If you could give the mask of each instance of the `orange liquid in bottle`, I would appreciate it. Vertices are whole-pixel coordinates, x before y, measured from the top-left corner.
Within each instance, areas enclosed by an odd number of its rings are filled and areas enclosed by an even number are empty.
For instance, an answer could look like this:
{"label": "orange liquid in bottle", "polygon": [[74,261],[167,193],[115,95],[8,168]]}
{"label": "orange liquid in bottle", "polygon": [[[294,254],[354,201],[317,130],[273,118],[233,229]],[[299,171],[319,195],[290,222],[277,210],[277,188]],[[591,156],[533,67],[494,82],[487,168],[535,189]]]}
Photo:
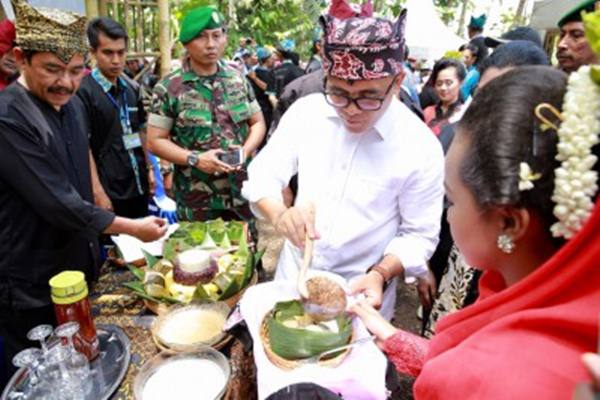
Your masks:
{"label": "orange liquid in bottle", "polygon": [[94,322],[92,316],[91,306],[89,301],[87,285],[84,274],[78,271],[65,271],[53,277],[50,281],[51,291],[57,322],[59,325],[64,323],[73,321],[78,323],[80,328],[78,333],[74,336],[73,340],[75,348],[86,356],[90,361],[99,355],[99,343]]}

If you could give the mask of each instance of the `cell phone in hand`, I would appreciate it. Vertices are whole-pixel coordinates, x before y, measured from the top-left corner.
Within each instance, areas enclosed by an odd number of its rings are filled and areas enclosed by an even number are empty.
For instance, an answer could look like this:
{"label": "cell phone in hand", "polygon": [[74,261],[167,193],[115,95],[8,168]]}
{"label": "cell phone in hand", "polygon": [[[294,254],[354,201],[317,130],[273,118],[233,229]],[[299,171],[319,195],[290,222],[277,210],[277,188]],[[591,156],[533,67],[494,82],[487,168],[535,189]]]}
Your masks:
{"label": "cell phone in hand", "polygon": [[243,164],[244,160],[244,155],[242,147],[222,153],[218,154],[217,156],[220,161],[233,167],[239,166],[239,165]]}

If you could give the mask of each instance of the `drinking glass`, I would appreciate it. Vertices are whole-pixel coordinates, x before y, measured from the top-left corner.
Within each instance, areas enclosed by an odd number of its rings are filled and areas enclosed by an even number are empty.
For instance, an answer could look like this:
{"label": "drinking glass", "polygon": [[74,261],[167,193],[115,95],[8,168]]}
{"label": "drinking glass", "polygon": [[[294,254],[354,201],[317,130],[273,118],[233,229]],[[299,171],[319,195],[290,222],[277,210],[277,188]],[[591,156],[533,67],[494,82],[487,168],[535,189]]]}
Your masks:
{"label": "drinking glass", "polygon": [[[70,379],[72,388],[85,388],[90,372],[89,362],[86,356],[75,348],[73,338],[79,330],[79,324],[76,322],[68,322],[59,326],[55,330],[55,335],[62,339],[62,346],[65,353],[64,361],[67,372]],[[66,345],[63,344],[66,339]]]}

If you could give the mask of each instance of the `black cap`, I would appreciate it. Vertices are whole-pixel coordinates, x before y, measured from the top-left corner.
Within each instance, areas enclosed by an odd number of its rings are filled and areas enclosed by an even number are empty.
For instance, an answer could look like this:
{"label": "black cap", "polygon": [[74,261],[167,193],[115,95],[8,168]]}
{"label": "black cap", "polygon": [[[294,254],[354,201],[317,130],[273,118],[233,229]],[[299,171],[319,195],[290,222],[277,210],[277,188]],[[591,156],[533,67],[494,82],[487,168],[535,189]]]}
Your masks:
{"label": "black cap", "polygon": [[540,34],[535,30],[529,27],[521,26],[522,27],[517,27],[503,34],[499,38],[493,37],[485,37],[485,43],[488,47],[495,48],[501,45],[512,41],[519,40],[529,41],[535,44],[541,48],[543,47],[542,40]]}

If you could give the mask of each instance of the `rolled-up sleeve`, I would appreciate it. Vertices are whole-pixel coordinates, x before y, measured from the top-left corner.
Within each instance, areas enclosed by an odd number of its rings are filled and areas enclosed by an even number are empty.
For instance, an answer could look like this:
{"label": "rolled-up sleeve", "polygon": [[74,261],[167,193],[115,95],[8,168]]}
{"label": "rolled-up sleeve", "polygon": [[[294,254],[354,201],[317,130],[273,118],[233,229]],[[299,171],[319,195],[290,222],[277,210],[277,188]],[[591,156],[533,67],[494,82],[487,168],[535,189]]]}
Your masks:
{"label": "rolled-up sleeve", "polygon": [[173,128],[176,115],[175,116],[167,88],[168,82],[162,81],[157,84],[153,90],[149,116],[148,117],[148,125],[151,126],[169,131]]}
{"label": "rolled-up sleeve", "polygon": [[115,215],[84,200],[70,183],[67,175],[60,161],[52,155],[45,145],[25,130],[0,119],[0,178],[16,191],[40,216],[50,224],[62,229],[79,232],[90,239],[95,239],[113,222]]}
{"label": "rolled-up sleeve", "polygon": [[259,201],[266,198],[282,201],[282,190],[288,185],[291,178],[298,170],[298,158],[299,144],[297,139],[299,136],[298,127],[304,126],[297,119],[298,112],[288,112],[283,117],[277,129],[267,144],[250,164],[248,168],[248,179],[244,183],[242,189],[242,195],[250,202],[250,206],[253,212],[259,219],[263,217],[254,205]]}
{"label": "rolled-up sleeve", "polygon": [[416,168],[403,186],[398,204],[401,217],[401,223],[397,236],[390,241],[385,250],[384,255],[390,254],[396,256],[402,263],[408,275],[419,275],[435,250],[438,243],[443,206],[444,188],[443,184],[444,176],[444,159],[442,149],[436,142],[435,146],[430,146],[428,151],[421,153],[419,157],[421,162],[420,168]]}

